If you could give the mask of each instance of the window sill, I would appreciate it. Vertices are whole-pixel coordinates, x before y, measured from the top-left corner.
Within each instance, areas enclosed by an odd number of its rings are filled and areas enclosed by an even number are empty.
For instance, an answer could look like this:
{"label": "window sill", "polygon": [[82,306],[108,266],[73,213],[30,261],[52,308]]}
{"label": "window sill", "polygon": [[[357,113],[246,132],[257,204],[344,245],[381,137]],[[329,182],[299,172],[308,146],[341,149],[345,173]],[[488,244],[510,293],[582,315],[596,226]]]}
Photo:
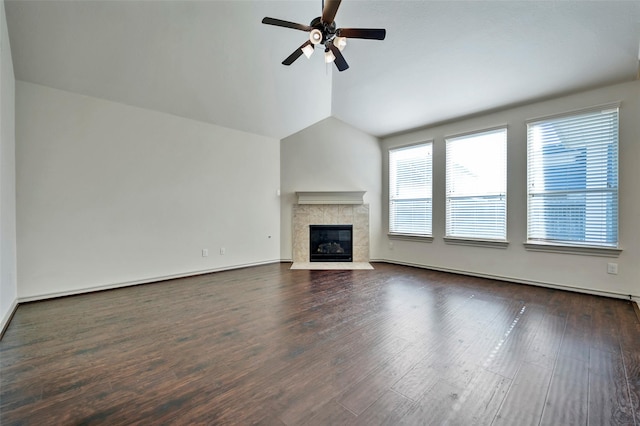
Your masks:
{"label": "window sill", "polygon": [[619,248],[614,248],[594,246],[585,246],[556,244],[534,241],[526,241],[524,244],[525,250],[531,251],[557,253],[583,255],[606,257],[618,257],[623,250]]}
{"label": "window sill", "polygon": [[444,237],[444,241],[448,244],[461,245],[481,247],[496,248],[505,249],[509,246],[509,241],[505,240],[488,240],[467,238],[453,237]]}
{"label": "window sill", "polygon": [[414,241],[429,242],[429,243],[433,241],[433,236],[429,235],[409,234],[388,233],[389,239],[399,240]]}

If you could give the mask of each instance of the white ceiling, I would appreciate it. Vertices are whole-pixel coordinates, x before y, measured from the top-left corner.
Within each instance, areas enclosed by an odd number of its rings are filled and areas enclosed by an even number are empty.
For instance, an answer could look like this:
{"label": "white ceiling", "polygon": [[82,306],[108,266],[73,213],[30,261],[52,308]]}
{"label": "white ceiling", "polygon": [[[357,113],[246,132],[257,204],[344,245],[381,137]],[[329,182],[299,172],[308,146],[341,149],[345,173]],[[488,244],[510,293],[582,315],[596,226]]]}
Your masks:
{"label": "white ceiling", "polygon": [[344,0],[335,19],[339,27],[387,28],[385,41],[351,40],[343,53],[351,68],[341,73],[325,64],[319,47],[309,61],[303,56],[288,68],[280,62],[306,40],[306,32],[260,24],[261,19],[266,16],[307,24],[320,13],[321,0],[269,1],[133,1],[41,1],[5,0],[5,4],[16,78],[22,80],[281,139],[331,115],[375,136],[383,136],[471,114],[611,83],[633,80],[637,76],[640,39],[640,1],[380,1]]}

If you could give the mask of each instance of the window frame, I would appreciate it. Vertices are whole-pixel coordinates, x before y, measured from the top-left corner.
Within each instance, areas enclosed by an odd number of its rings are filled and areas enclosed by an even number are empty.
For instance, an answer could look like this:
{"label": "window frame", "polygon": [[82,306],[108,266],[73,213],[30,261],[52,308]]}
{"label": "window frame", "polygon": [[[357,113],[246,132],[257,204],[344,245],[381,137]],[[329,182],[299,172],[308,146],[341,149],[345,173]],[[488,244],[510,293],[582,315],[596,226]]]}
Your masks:
{"label": "window frame", "polygon": [[[462,133],[446,136],[444,138],[446,156],[445,167],[445,232],[444,241],[448,244],[466,245],[493,248],[507,248],[509,244],[508,237],[508,148],[509,126],[505,124]],[[449,234],[451,221],[450,212],[450,199],[455,197],[450,197],[450,184],[452,177],[450,173],[450,152],[449,147],[457,140],[499,132],[504,132],[504,190],[500,196],[504,198],[504,237],[497,238],[493,238],[477,235],[453,235]],[[476,194],[473,196],[488,196]],[[496,195],[492,193],[491,196]]]}
{"label": "window frame", "polygon": [[[570,254],[609,257],[618,257],[623,250],[620,246],[619,223],[620,216],[619,207],[620,203],[619,196],[620,164],[619,160],[620,154],[620,103],[617,102],[564,112],[559,114],[547,115],[530,119],[525,121],[526,131],[526,150],[527,156],[526,163],[527,167],[526,188],[527,205],[526,212],[526,240],[523,244],[526,250],[531,251]],[[593,241],[577,242],[538,238],[531,238],[531,210],[530,206],[532,193],[530,184],[531,178],[531,159],[530,151],[532,142],[530,138],[530,126],[547,121],[552,121],[564,118],[576,117],[598,112],[604,112],[608,110],[616,110],[617,118],[616,163],[616,216],[615,221],[617,241],[615,246],[611,245],[597,244]],[[586,194],[588,190],[581,191]]]}
{"label": "window frame", "polygon": [[[391,147],[387,151],[387,158],[388,174],[387,172],[388,183],[387,187],[388,191],[388,217],[387,223],[388,231],[387,235],[391,239],[414,241],[433,242],[433,178],[434,156],[434,139],[429,139],[424,141]],[[391,186],[393,181],[392,174],[392,152],[397,151],[408,150],[414,148],[425,147],[430,146],[430,156],[431,162],[430,167],[431,171],[428,184],[430,185],[430,197],[425,197],[425,199],[430,200],[430,220],[428,233],[416,233],[392,231],[392,203],[394,199]]]}

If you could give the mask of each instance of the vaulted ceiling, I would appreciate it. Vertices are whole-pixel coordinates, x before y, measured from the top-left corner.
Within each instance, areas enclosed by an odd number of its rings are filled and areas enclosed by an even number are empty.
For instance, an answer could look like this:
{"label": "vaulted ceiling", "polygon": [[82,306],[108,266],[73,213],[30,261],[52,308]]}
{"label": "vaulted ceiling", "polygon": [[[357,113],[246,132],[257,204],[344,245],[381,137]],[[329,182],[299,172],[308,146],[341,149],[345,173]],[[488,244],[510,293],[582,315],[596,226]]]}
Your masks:
{"label": "vaulted ceiling", "polygon": [[147,1],[39,1],[5,0],[5,4],[16,79],[282,139],[331,115],[377,137],[485,111],[637,78],[640,37],[640,1],[381,1],[343,0],[335,20],[339,27],[387,28],[385,41],[350,40],[343,53],[351,68],[343,72],[325,64],[320,48],[308,61],[304,56],[288,67],[280,63],[309,37],[306,32],[260,24],[264,16],[307,24],[321,12],[321,1]]}

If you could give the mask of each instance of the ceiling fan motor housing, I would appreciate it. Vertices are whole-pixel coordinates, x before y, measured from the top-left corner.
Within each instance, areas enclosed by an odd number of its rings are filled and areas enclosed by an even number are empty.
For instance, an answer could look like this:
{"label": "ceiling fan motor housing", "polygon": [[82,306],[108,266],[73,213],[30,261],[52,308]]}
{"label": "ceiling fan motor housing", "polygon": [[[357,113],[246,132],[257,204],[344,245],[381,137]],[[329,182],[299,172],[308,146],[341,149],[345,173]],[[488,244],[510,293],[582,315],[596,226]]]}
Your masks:
{"label": "ceiling fan motor housing", "polygon": [[310,26],[311,27],[318,30],[322,33],[322,40],[317,44],[324,44],[328,41],[332,40],[335,36],[336,32],[336,25],[335,21],[328,23],[322,21],[321,17],[316,17],[311,21]]}

